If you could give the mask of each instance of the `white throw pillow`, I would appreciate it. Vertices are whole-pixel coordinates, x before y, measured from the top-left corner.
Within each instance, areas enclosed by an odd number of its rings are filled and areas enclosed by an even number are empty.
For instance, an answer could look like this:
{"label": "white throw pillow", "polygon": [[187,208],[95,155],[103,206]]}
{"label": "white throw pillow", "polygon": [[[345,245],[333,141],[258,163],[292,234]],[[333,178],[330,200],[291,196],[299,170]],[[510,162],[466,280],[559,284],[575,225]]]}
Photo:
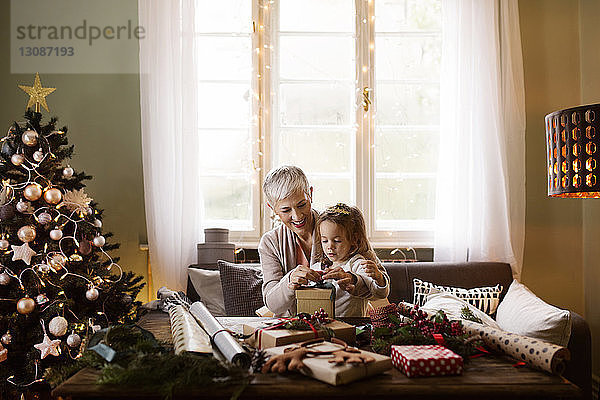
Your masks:
{"label": "white throw pillow", "polygon": [[563,346],[567,346],[571,332],[571,320],[569,311],[560,309],[548,304],[538,297],[524,285],[514,280],[509,288],[507,293],[497,309],[496,321],[502,330],[546,341]]}
{"label": "white throw pillow", "polygon": [[210,270],[195,268],[188,268],[188,275],[193,285],[201,300],[213,316],[224,316],[226,315],[222,288],[219,270]]}
{"label": "white throw pillow", "polygon": [[450,320],[461,320],[462,309],[466,307],[470,310],[472,314],[480,319],[484,325],[497,329],[499,329],[498,324],[490,317],[485,313],[466,301],[448,292],[439,291],[435,289],[431,289],[431,293],[427,296],[425,304],[419,308],[431,315],[436,313],[440,310],[444,311]]}

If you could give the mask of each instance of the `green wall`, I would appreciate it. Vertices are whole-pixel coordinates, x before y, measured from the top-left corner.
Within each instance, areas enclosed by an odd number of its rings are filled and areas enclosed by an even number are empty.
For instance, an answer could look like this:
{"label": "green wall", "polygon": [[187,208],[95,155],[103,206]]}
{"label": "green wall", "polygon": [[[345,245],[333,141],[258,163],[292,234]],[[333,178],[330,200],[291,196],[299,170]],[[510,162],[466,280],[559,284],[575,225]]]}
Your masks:
{"label": "green wall", "polygon": [[[76,171],[83,170],[94,177],[87,185],[86,192],[105,210],[103,230],[114,232],[114,241],[120,242],[122,247],[114,254],[121,257],[120,265],[127,270],[131,270],[146,277],[147,252],[139,250],[139,243],[147,243],[144,210],[140,123],[139,88],[139,76],[135,74],[40,74],[43,86],[58,88],[47,99],[51,116],[58,116],[60,124],[69,126],[69,142],[75,145],[75,155],[71,164]],[[10,1],[1,1],[0,8],[0,57],[0,129],[8,129],[13,120],[21,120],[29,97],[16,85],[21,84],[31,85],[35,76],[31,74],[11,74],[9,54],[10,38]],[[140,293],[140,300],[147,300],[147,290]]]}

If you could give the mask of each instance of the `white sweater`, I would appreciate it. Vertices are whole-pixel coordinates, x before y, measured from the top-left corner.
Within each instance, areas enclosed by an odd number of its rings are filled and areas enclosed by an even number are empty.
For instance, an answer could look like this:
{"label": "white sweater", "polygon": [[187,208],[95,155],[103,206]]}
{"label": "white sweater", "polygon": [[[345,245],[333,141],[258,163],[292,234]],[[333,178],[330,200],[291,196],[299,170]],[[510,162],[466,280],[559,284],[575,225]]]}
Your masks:
{"label": "white sweater", "polygon": [[[372,299],[374,300],[387,298],[390,290],[389,279],[384,269],[382,273],[386,282],[384,286],[379,286],[375,280],[367,275],[364,268],[361,263],[365,258],[357,254],[344,263],[341,267],[345,271],[353,273],[357,278],[356,287],[354,291],[354,295],[340,288],[337,282],[333,280],[330,281],[336,289],[335,311],[336,317],[360,317],[367,316],[367,309],[368,301]],[[316,263],[311,266],[311,269],[320,270],[320,263]]]}

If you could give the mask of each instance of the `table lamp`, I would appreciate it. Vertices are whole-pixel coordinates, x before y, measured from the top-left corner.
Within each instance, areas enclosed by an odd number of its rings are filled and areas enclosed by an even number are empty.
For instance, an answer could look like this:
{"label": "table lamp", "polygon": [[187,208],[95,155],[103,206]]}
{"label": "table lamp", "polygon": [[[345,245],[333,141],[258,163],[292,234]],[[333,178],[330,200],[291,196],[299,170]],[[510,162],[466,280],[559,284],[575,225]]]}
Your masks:
{"label": "table lamp", "polygon": [[581,198],[595,198],[600,197],[600,179],[598,170],[600,150],[600,103],[569,108],[553,112],[545,116],[547,153],[548,195],[554,197]]}

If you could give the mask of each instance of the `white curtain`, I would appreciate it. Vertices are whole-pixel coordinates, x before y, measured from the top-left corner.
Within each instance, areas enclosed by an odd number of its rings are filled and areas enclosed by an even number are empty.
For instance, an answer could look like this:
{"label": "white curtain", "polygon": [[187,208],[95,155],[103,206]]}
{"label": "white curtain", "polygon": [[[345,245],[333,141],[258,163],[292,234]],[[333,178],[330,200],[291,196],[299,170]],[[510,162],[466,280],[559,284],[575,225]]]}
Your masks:
{"label": "white curtain", "polygon": [[517,0],[443,0],[443,29],[441,95],[441,139],[436,207],[435,261],[503,261],[511,264],[514,277],[519,278],[522,265],[525,224],[525,107],[522,58]]}
{"label": "white curtain", "polygon": [[194,47],[194,0],[138,0],[139,22],[145,30],[145,37],[140,40],[140,85],[143,161],[146,219],[154,289],[164,286],[177,290],[185,290],[187,276],[186,266],[196,262],[196,244],[202,241],[199,200],[198,157],[196,68],[197,62]]}

